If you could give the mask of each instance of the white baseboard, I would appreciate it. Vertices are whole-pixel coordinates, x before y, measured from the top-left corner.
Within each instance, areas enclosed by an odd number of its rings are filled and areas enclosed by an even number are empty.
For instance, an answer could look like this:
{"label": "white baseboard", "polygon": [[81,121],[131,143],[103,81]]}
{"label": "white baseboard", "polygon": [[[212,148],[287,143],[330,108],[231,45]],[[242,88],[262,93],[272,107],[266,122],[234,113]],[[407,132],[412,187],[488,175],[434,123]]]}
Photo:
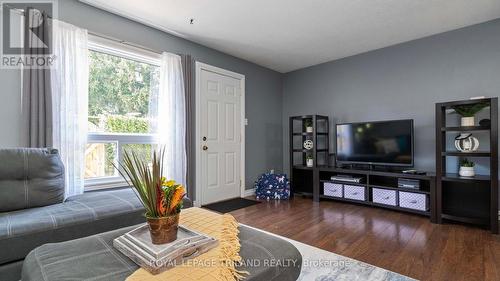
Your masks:
{"label": "white baseboard", "polygon": [[246,189],[244,193],[244,197],[253,196],[255,195],[255,188],[251,188],[253,189]]}
{"label": "white baseboard", "polygon": [[[244,192],[244,193],[242,197],[254,196],[255,194],[255,188],[251,188],[253,189],[246,189]],[[201,204],[199,204],[199,201],[195,200],[193,202],[193,206],[196,207],[201,207]]]}

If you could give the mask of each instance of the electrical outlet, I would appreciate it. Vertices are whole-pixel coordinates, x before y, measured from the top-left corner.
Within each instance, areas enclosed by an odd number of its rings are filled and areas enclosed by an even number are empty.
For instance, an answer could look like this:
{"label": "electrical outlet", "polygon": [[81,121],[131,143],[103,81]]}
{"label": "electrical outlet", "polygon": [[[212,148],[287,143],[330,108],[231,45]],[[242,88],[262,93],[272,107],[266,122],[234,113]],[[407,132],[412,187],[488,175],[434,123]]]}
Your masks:
{"label": "electrical outlet", "polygon": [[247,126],[248,126],[248,120],[246,117],[244,120],[244,125]]}

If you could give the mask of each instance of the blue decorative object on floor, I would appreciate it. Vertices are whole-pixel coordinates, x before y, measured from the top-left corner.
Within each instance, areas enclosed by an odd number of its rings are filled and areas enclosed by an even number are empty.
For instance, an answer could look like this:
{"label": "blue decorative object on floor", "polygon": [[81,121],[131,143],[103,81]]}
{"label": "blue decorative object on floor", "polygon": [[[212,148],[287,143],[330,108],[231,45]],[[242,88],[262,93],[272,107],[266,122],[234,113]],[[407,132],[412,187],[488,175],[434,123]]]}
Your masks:
{"label": "blue decorative object on floor", "polygon": [[255,193],[257,199],[278,200],[288,200],[290,196],[290,184],[286,174],[282,174],[264,173],[255,183]]}

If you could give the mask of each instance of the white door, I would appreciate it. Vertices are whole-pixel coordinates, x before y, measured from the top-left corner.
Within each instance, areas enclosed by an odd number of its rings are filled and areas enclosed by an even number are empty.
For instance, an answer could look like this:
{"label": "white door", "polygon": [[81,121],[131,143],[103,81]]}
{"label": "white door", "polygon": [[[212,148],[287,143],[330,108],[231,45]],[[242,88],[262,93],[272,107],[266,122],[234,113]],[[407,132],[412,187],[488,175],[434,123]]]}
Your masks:
{"label": "white door", "polygon": [[242,163],[242,96],[244,84],[241,75],[206,65],[197,63],[198,98],[197,103],[198,141],[198,153],[201,164],[196,166],[200,169],[197,180],[197,184],[201,189],[201,198],[197,195],[197,200],[201,199],[202,205],[237,197],[241,197]]}

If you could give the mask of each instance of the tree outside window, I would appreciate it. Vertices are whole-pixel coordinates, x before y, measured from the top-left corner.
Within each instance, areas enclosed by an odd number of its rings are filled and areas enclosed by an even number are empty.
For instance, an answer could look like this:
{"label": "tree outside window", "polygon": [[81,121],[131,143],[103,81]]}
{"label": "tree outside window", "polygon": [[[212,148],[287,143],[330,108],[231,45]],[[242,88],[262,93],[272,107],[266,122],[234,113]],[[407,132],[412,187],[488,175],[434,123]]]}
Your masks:
{"label": "tree outside window", "polygon": [[124,150],[134,150],[147,160],[150,160],[152,152],[156,145],[151,142],[151,136],[156,134],[156,116],[157,109],[155,108],[158,89],[159,67],[154,65],[126,58],[90,50],[89,55],[89,69],[88,125],[89,139],[85,155],[85,178],[90,179],[119,176],[113,166],[121,157]]}

